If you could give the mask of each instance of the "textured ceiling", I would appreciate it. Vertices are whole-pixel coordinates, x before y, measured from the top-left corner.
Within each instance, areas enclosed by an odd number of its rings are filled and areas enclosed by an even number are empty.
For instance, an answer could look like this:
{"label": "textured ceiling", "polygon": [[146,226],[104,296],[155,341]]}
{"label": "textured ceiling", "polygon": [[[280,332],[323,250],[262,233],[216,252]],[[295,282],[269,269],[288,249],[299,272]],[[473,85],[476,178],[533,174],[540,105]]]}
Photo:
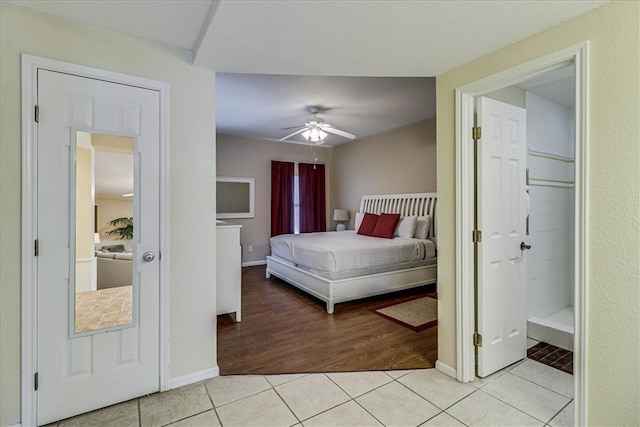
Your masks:
{"label": "textured ceiling", "polygon": [[602,1],[491,0],[477,1],[380,1],[273,0],[269,1],[222,1],[218,3],[195,54],[195,64],[224,72],[344,76],[435,76],[579,15],[606,3]]}
{"label": "textured ceiling", "polygon": [[[317,115],[327,122],[360,138],[379,133],[435,116],[435,78],[321,77],[217,73],[216,110],[217,131],[226,134],[268,139],[279,139],[291,133],[296,129],[282,129],[294,126],[299,126],[312,119],[312,115],[306,110],[307,106],[322,106],[322,111]],[[351,141],[338,136],[328,135],[325,145],[330,146]],[[290,142],[305,142],[301,135],[290,138]]]}
{"label": "textured ceiling", "polygon": [[[600,6],[609,1],[559,0],[408,1],[256,0],[239,1],[185,0],[3,0],[3,4],[11,4],[30,8],[66,19],[136,36],[193,51],[194,65],[217,70],[216,123],[219,132],[276,140],[288,133],[280,128],[303,124],[311,118],[304,106],[320,104],[331,109],[320,115],[326,121],[361,137],[405,125],[435,115],[434,79],[421,79],[437,75]],[[329,137],[328,145],[345,142],[341,137]],[[395,77],[391,79],[359,79],[355,77]]]}
{"label": "textured ceiling", "polygon": [[61,18],[143,38],[149,40],[189,50],[193,49],[203,28],[212,4],[212,0],[27,0],[1,0],[5,3],[27,7],[48,14],[57,16]]}

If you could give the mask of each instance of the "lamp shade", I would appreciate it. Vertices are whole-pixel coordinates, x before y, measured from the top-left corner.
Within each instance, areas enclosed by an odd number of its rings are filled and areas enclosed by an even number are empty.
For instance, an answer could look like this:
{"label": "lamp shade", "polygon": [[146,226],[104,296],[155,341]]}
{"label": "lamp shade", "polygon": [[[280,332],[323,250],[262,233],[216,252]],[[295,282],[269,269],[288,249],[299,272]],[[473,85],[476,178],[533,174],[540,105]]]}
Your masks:
{"label": "lamp shade", "polygon": [[348,221],[349,219],[349,213],[347,210],[339,209],[335,209],[333,215],[333,220],[336,221]]}

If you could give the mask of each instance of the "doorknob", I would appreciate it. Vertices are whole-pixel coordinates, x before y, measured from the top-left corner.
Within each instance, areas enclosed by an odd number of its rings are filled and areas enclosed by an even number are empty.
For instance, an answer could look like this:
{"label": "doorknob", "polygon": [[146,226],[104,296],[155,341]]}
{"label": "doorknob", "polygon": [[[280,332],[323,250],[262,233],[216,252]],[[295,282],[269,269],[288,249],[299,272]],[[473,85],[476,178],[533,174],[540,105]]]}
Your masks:
{"label": "doorknob", "polygon": [[146,251],[142,256],[143,261],[148,262],[150,262],[154,260],[155,258],[155,254],[151,251]]}
{"label": "doorknob", "polygon": [[523,242],[522,241],[520,247],[521,251],[523,251],[529,249],[531,249],[531,245],[526,244]]}

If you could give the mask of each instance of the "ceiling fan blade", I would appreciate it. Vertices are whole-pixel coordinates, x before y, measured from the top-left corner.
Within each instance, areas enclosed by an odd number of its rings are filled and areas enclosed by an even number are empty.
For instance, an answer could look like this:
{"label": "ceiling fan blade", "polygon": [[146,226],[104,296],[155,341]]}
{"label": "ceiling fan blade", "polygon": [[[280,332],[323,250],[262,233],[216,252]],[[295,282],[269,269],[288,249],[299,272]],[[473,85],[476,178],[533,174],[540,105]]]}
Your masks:
{"label": "ceiling fan blade", "polygon": [[305,131],[307,128],[308,127],[303,127],[303,128],[296,131],[284,137],[279,139],[279,141],[283,141],[291,137],[301,133]]}
{"label": "ceiling fan blade", "polygon": [[339,129],[330,125],[324,125],[326,126],[321,126],[322,129],[327,132],[331,133],[350,139],[355,139],[356,135],[353,134]]}
{"label": "ceiling fan blade", "polygon": [[294,126],[282,128],[280,129],[282,130],[298,129],[300,128],[306,127],[307,126],[296,125],[298,126]]}

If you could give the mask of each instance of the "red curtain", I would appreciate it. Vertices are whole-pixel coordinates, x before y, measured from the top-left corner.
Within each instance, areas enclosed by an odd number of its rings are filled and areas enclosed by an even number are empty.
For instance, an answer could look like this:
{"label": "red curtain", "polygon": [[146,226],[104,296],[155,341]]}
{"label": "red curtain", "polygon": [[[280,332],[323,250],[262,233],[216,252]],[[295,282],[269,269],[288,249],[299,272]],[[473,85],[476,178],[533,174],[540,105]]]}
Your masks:
{"label": "red curtain", "polygon": [[322,163],[317,165],[311,164],[299,163],[298,167],[299,183],[300,209],[300,233],[309,232],[326,231],[326,215],[325,192],[325,167]]}
{"label": "red curtain", "polygon": [[294,217],[293,213],[294,203],[294,163],[286,162],[272,161],[271,168],[271,236],[276,236],[282,234],[292,234],[294,231]]}

